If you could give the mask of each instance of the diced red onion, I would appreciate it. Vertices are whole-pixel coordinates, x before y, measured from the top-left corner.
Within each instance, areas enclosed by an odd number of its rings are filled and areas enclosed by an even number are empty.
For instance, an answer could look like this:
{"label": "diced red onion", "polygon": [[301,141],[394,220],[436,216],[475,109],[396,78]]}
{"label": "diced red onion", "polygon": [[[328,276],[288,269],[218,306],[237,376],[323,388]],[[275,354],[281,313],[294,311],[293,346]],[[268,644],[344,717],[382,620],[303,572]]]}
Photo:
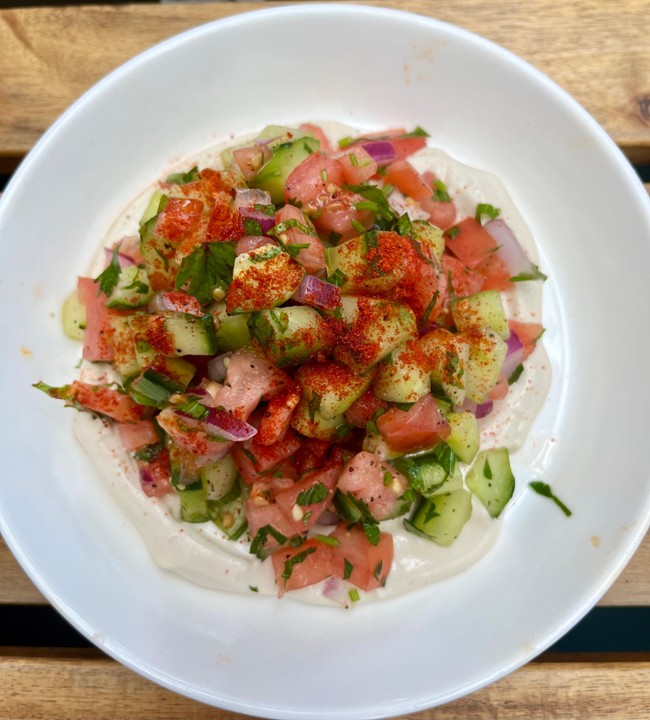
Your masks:
{"label": "diced red onion", "polygon": [[339,306],[341,301],[341,291],[339,287],[323,280],[312,275],[305,275],[302,280],[300,285],[293,297],[299,303],[322,309],[332,310]]}
{"label": "diced red onion", "polygon": [[318,518],[317,522],[321,525],[326,526],[336,525],[340,520],[339,516],[331,510],[325,509]]}
{"label": "diced red onion", "polygon": [[201,317],[204,313],[200,304],[196,298],[182,291],[161,291],[153,295],[147,306],[147,310],[151,313],[166,312],[170,311],[177,312],[181,312]]}
{"label": "diced red onion", "polygon": [[507,341],[508,348],[501,372],[507,378],[509,378],[518,366],[522,363],[525,358],[525,351],[522,343],[518,336],[512,330]]}
{"label": "diced red onion", "polygon": [[216,390],[212,393],[209,388],[204,385],[208,384],[202,381],[201,385],[189,388],[184,392],[188,396],[198,397],[199,403],[207,407],[212,407],[212,403],[216,394]]}
{"label": "diced red onion", "polygon": [[493,401],[488,401],[477,405],[475,411],[475,417],[478,419],[484,418],[492,412],[493,406]]}
{"label": "diced red onion", "polygon": [[233,353],[231,352],[226,352],[211,359],[207,364],[207,374],[210,379],[220,383],[224,381],[226,377],[229,360]]}
{"label": "diced red onion", "polygon": [[511,229],[502,219],[497,219],[487,222],[484,227],[497,243],[499,247],[496,253],[505,263],[512,277],[522,274],[531,274],[536,271],[536,267],[530,260]]}
{"label": "diced red onion", "polygon": [[418,220],[429,220],[429,213],[423,209],[420,205],[414,202],[409,202],[405,196],[398,190],[394,189],[387,197],[387,201],[389,205],[398,216],[407,214],[411,221]]}
{"label": "diced red onion", "polygon": [[264,236],[276,224],[274,216],[270,216],[259,210],[244,207],[239,209],[239,212],[242,220],[252,220],[258,223]]}
{"label": "diced red onion", "polygon": [[268,244],[277,245],[277,242],[264,236],[243,236],[238,241],[235,250],[236,254],[239,255],[246,253]]}
{"label": "diced red onion", "polygon": [[[123,253],[118,251],[117,257],[121,270],[127,267],[135,264],[134,259],[127,255]],[[114,248],[109,248],[105,248],[106,261],[107,265],[111,263],[113,255]]]}
{"label": "diced red onion", "polygon": [[396,152],[393,144],[389,141],[370,141],[362,144],[363,147],[373,159],[373,160],[379,164],[386,164],[396,160]]}
{"label": "diced red onion", "polygon": [[238,210],[245,208],[254,208],[254,205],[272,205],[271,195],[266,191],[260,189],[250,188],[235,188],[235,194],[234,207]]}
{"label": "diced red onion", "polygon": [[350,599],[348,593],[349,586],[338,578],[334,576],[331,576],[324,581],[322,592],[323,596],[336,603],[347,607],[350,603]]}
{"label": "diced red onion", "polygon": [[238,442],[250,439],[257,434],[257,429],[228,411],[212,408],[204,421],[209,434],[216,435],[227,440]]}

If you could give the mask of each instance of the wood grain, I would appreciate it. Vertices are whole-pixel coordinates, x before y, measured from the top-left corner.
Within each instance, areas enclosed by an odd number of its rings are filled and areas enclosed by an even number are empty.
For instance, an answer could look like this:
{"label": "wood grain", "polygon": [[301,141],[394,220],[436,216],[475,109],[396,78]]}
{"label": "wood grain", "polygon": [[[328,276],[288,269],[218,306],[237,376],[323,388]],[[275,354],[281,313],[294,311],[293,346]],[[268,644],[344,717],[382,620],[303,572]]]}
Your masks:
{"label": "wood grain", "polygon": [[[449,4],[436,0],[403,0],[399,8],[444,20],[481,34],[518,54],[554,79],[590,111],[634,162],[650,162],[650,43],[646,32],[650,18],[650,0],[628,0],[622,3],[609,3],[598,0],[573,0],[570,4],[539,0],[517,3],[507,0],[459,0]],[[94,82],[127,59],[167,37],[204,22],[278,3],[217,3],[36,8],[0,10],[0,152],[0,158],[22,158],[52,121]],[[365,4],[392,6],[397,3],[379,1]]]}
{"label": "wood grain", "polygon": [[[168,720],[239,720],[245,717],[236,713],[215,709],[190,700],[157,686],[105,657],[71,658],[69,654],[61,657],[22,657],[18,655],[0,656],[0,683],[4,689],[0,696],[0,717],[15,720],[66,720],[91,717],[95,720],[113,720],[117,717],[156,717]],[[646,720],[650,715],[650,696],[647,691],[650,674],[650,662],[568,663],[531,663],[502,680],[467,697],[431,710],[402,716],[402,720],[476,720],[488,718],[511,720],[589,718],[625,720]],[[38,684],[38,692],[34,692],[35,679]]]}
{"label": "wood grain", "polygon": [[[621,575],[599,604],[605,606],[650,606],[650,534],[649,534]],[[5,544],[0,537],[0,607],[4,604],[46,604],[46,600],[29,579],[18,564]]]}

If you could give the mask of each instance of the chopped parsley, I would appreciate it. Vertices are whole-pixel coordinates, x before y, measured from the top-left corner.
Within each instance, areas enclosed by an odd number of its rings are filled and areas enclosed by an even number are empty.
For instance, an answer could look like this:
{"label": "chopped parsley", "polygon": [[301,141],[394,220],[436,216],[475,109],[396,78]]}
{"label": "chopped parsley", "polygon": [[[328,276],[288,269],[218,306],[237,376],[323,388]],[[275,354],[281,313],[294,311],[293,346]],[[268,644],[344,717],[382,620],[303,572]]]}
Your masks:
{"label": "chopped parsley", "polygon": [[295,566],[305,561],[308,556],[316,551],[316,547],[310,547],[298,553],[284,563],[284,568],[281,577],[286,580],[290,579]]}
{"label": "chopped parsley", "polygon": [[119,250],[122,243],[118,243],[113,250],[111,262],[94,281],[99,283],[99,289],[98,294],[102,291],[105,295],[109,296],[117,284],[122,270],[119,261]]}
{"label": "chopped parsley", "polygon": [[315,420],[315,415],[320,408],[321,401],[321,397],[318,393],[312,392],[311,398],[309,399],[308,406],[308,410],[310,419],[313,423]]}
{"label": "chopped parsley", "polygon": [[346,580],[350,578],[354,568],[353,564],[346,558],[344,558],[344,566],[343,579]]}
{"label": "chopped parsley", "polygon": [[167,177],[165,182],[168,184],[173,184],[182,185],[197,181],[200,179],[198,167],[195,166],[186,173],[177,173],[171,174]]}
{"label": "chopped parsley", "polygon": [[510,278],[510,282],[520,282],[540,280],[545,281],[547,278],[547,276],[539,270],[537,266],[533,265],[534,270],[530,272],[526,273],[520,273]]}
{"label": "chopped parsley", "polygon": [[247,217],[243,219],[243,223],[245,235],[252,236],[261,236],[264,234],[262,230],[261,224],[253,218]]}
{"label": "chopped parsley", "polygon": [[508,385],[514,384],[519,378],[524,371],[524,367],[522,363],[516,366],[516,367],[508,378]]}
{"label": "chopped parsley", "polygon": [[180,290],[189,280],[188,292],[199,300],[203,304],[207,304],[213,300],[213,291],[218,287],[226,289],[231,281],[236,254],[233,243],[227,242],[208,242],[199,246],[188,256],[183,259],[175,281],[175,288]]}
{"label": "chopped parsley", "polygon": [[209,408],[201,404],[200,399],[196,396],[190,395],[187,402],[177,407],[177,410],[181,411],[196,419],[204,419],[209,413]]}
{"label": "chopped parsley", "polygon": [[477,222],[482,223],[482,218],[485,216],[492,220],[497,218],[500,214],[500,209],[496,208],[490,204],[480,203],[476,205],[475,218]]}
{"label": "chopped parsley", "polygon": [[445,233],[450,239],[454,239],[459,233],[460,232],[460,228],[456,225],[449,228],[445,231]]}
{"label": "chopped parsley", "polygon": [[325,485],[320,482],[318,482],[306,490],[300,492],[297,497],[296,504],[300,506],[306,506],[321,502],[327,499],[328,495],[328,491]]}
{"label": "chopped parsley", "polygon": [[352,602],[358,602],[360,598],[358,590],[355,588],[349,590],[348,594]]}
{"label": "chopped parsley", "polygon": [[533,481],[528,484],[537,494],[550,499],[558,506],[567,517],[571,517],[572,512],[552,491],[549,485],[541,481]]}
{"label": "chopped parsley", "polygon": [[439,202],[450,202],[451,200],[447,187],[441,180],[435,180],[434,184],[435,190],[432,196],[432,200]]}
{"label": "chopped parsley", "polygon": [[328,282],[335,285],[339,287],[343,287],[347,281],[347,276],[337,267],[336,271],[327,277]]}
{"label": "chopped parsley", "polygon": [[335,547],[339,546],[341,544],[337,538],[327,535],[319,534],[313,535],[313,539],[318,540],[318,541],[330,546]]}
{"label": "chopped parsley", "polygon": [[376,520],[367,518],[364,518],[362,523],[364,531],[368,540],[372,545],[377,546],[380,540],[380,531]]}
{"label": "chopped parsley", "polygon": [[389,487],[391,485],[392,481],[392,475],[389,471],[385,471],[383,475],[383,484],[385,487]]}
{"label": "chopped parsley", "polygon": [[373,574],[374,577],[378,582],[381,575],[383,565],[383,561],[381,560],[380,560],[375,568]]}
{"label": "chopped parsley", "polygon": [[251,544],[249,552],[255,555],[259,558],[263,559],[263,551],[269,535],[275,539],[280,545],[284,545],[287,541],[287,537],[282,534],[271,525],[267,524],[259,529]]}
{"label": "chopped parsley", "polygon": [[286,311],[280,311],[279,313],[274,309],[270,309],[269,313],[271,318],[273,322],[277,327],[280,333],[284,333],[288,329],[289,323],[289,317]]}
{"label": "chopped parsley", "polygon": [[483,476],[487,479],[493,479],[493,474],[489,464],[489,461],[486,459],[483,466]]}

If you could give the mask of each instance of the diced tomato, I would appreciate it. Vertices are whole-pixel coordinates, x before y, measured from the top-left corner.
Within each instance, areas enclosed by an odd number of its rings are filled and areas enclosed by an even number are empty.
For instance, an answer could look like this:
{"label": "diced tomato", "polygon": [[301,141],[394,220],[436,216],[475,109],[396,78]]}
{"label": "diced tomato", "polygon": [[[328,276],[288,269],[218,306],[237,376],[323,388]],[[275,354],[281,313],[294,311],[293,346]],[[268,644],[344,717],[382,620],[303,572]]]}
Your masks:
{"label": "diced tomato", "polygon": [[447,284],[447,278],[435,260],[428,260],[413,246],[411,246],[406,257],[406,271],[404,277],[390,293],[390,299],[407,304],[413,311],[419,323],[434,321],[443,309],[447,300],[448,291]]}
{"label": "diced tomato", "polygon": [[332,547],[333,563],[333,574],[342,579],[346,579],[356,586],[366,591],[372,590],[382,586],[390,572],[394,554],[393,539],[389,533],[381,532],[378,545],[371,544],[362,528],[341,523],[335,529],[329,536],[338,540],[339,545]]}
{"label": "diced tomato", "polygon": [[254,145],[234,149],[232,153],[233,159],[241,171],[247,181],[252,180],[260,169],[271,157],[271,150],[265,145]]}
{"label": "diced tomato", "polygon": [[393,138],[391,141],[395,150],[397,160],[402,160],[422,149],[426,146],[426,138],[422,137],[413,137],[409,138]]}
{"label": "diced tomato", "polygon": [[277,395],[270,400],[263,414],[258,426],[258,433],[256,438],[257,444],[268,446],[281,441],[285,436],[289,428],[292,414],[301,399],[301,389],[298,383],[294,383],[287,392]]}
{"label": "diced tomato", "polygon": [[267,502],[271,503],[279,493],[289,490],[295,484],[295,478],[279,476],[276,478],[275,475],[261,475],[251,484],[249,498],[256,502],[260,502],[255,498],[261,498]]}
{"label": "diced tomato", "polygon": [[155,227],[155,234],[176,244],[186,238],[194,235],[198,229],[204,209],[204,203],[198,200],[185,198],[170,198],[158,217]]}
{"label": "diced tomato", "polygon": [[[325,268],[325,257],[324,246],[318,237],[304,232],[297,227],[287,229],[285,245],[308,245],[299,251],[295,258],[303,267],[307,273],[313,274]],[[294,220],[307,227],[310,223],[301,210],[287,203],[275,215],[275,222],[279,223]]]}
{"label": "diced tomato", "polygon": [[159,438],[153,421],[149,420],[142,420],[132,423],[121,423],[116,426],[122,443],[126,450],[131,451],[159,442]]}
{"label": "diced tomato", "polygon": [[[290,518],[283,511],[275,502],[268,502],[263,498],[256,497],[247,499],[245,509],[248,525],[249,536],[254,539],[261,528],[270,525],[287,539],[302,533],[301,525]],[[281,546],[279,542],[269,534],[263,546],[263,551],[270,551]]]}
{"label": "diced tomato", "polygon": [[455,255],[459,260],[472,269],[481,263],[488,255],[496,250],[497,244],[493,237],[473,218],[467,218],[456,225],[458,231],[453,238],[445,237],[447,249]]}
{"label": "diced tomato", "polygon": [[377,397],[371,387],[357,400],[353,404],[345,413],[345,418],[348,423],[356,427],[365,428],[368,422],[374,419],[378,412],[386,410],[389,406],[387,402]]}
{"label": "diced tomato", "polygon": [[108,341],[109,335],[108,321],[111,313],[106,307],[106,297],[103,293],[99,293],[99,285],[92,278],[78,277],[77,290],[80,303],[86,307],[86,326],[84,334],[83,358],[90,361],[97,362],[103,361],[108,363],[114,359],[114,351]]}
{"label": "diced tomato", "polygon": [[501,373],[496,384],[492,390],[488,394],[488,399],[493,401],[500,400],[505,398],[507,394],[509,389],[508,380],[506,376]]}
{"label": "diced tomato", "polygon": [[160,292],[160,300],[166,310],[185,313],[201,317],[205,314],[198,300],[193,296],[183,291],[173,290],[168,290]]}
{"label": "diced tomato", "polygon": [[[286,515],[302,525],[303,532],[309,530],[316,522],[333,497],[337,482],[341,474],[342,466],[337,463],[333,463],[320,470],[315,470],[306,475],[289,489],[277,495],[276,501]],[[307,503],[308,494],[319,491],[324,495],[323,499],[311,503]],[[298,499],[303,501],[298,505]]]}
{"label": "diced tomato", "polygon": [[405,195],[416,200],[420,200],[431,197],[433,193],[432,187],[425,182],[423,178],[407,160],[398,160],[387,167],[386,173],[384,177],[385,182],[393,185]]}
{"label": "diced tomato", "polygon": [[505,291],[514,287],[514,285],[510,280],[511,274],[505,262],[496,253],[489,253],[474,269],[483,277],[482,290],[490,290]]}
{"label": "diced tomato", "polygon": [[252,486],[260,476],[259,472],[252,461],[247,455],[243,447],[239,444],[235,444],[231,450],[231,455],[237,469],[242,478],[247,484]]}
{"label": "diced tomato", "polygon": [[[228,193],[222,192],[215,197],[214,205],[211,210],[207,225],[206,238],[209,241],[234,241],[239,239],[243,235],[244,231],[243,221],[239,211],[235,209],[233,200]],[[184,243],[181,249],[186,251],[191,249]]]}
{"label": "diced tomato", "polygon": [[320,142],[320,152],[327,154],[331,153],[332,148],[322,128],[317,125],[309,123],[304,123],[299,126],[299,129],[309,133]]}
{"label": "diced tomato", "polygon": [[99,385],[93,385],[78,381],[74,381],[70,387],[71,396],[80,404],[92,411],[106,416],[123,423],[137,422],[141,419],[145,408],[134,402],[130,396],[117,390]]}
{"label": "diced tomato", "polygon": [[263,246],[269,244],[278,246],[278,244],[275,240],[259,235],[255,236],[244,236],[239,239],[235,248],[236,255],[240,255],[246,253]]}
{"label": "diced tomato", "polygon": [[283,548],[273,553],[271,557],[276,576],[276,581],[279,589],[278,593],[280,597],[287,591],[303,588],[317,583],[333,574],[333,559],[332,548],[327,544],[313,538],[296,548],[291,547]]}
{"label": "diced tomato", "polygon": [[380,433],[391,449],[397,452],[410,452],[431,447],[447,438],[450,433],[450,426],[440,411],[434,398],[429,394],[418,400],[407,412],[394,407],[378,418],[377,423]]}
{"label": "diced tomato", "polygon": [[257,406],[260,401],[264,399],[268,400],[285,390],[290,380],[286,374],[258,355],[251,348],[243,348],[238,350],[231,356],[224,385],[217,393],[214,404],[232,412],[242,419],[247,419],[250,414]]}
{"label": "diced tomato", "polygon": [[137,461],[140,476],[141,486],[145,494],[149,497],[160,497],[172,492],[174,492],[171,482],[171,471],[169,454],[166,449],[162,449],[155,458],[149,461]]}
{"label": "diced tomato", "polygon": [[314,152],[303,161],[290,173],[285,186],[285,201],[299,201],[304,206],[308,205],[324,192],[327,192],[327,186],[331,184],[340,186],[345,182],[341,165],[338,161],[328,157],[320,152]]}
{"label": "diced tomato", "polygon": [[434,225],[444,230],[453,225],[455,221],[457,213],[456,207],[453,201],[437,201],[430,197],[422,198],[419,202],[422,209],[429,213],[429,221]]}
{"label": "diced tomato", "polygon": [[481,290],[484,281],[483,277],[463,264],[460,260],[444,252],[441,259],[442,268],[446,277],[451,279],[451,288],[453,296],[458,297],[464,297],[475,293]]}
{"label": "diced tomato", "polygon": [[208,433],[204,425],[199,420],[175,410],[168,406],[157,415],[158,423],[180,449],[192,455],[196,460],[195,466],[199,467],[222,458],[229,452],[234,443],[215,440]]}
{"label": "diced tomato", "polygon": [[301,446],[295,457],[296,465],[300,474],[303,474],[322,466],[326,455],[332,444],[328,441],[311,438],[301,437]]}
{"label": "diced tomato", "polygon": [[343,468],[338,485],[339,490],[344,493],[349,493],[366,504],[373,517],[377,520],[383,520],[397,515],[400,503],[399,499],[407,489],[408,485],[407,480],[391,466],[374,453],[363,451],[356,454]]}
{"label": "diced tomato", "polygon": [[355,145],[346,149],[336,156],[342,167],[345,182],[348,184],[360,184],[372,178],[377,173],[377,164],[366,150],[360,145]]}
{"label": "diced tomato", "polygon": [[253,464],[258,473],[263,473],[271,471],[282,462],[291,457],[296,453],[300,446],[300,441],[294,431],[290,429],[284,434],[282,439],[270,445],[264,445],[257,441],[257,436],[243,444],[243,448],[246,452],[247,457]]}
{"label": "diced tomato", "polygon": [[527,323],[510,320],[508,322],[510,331],[514,333],[523,344],[524,360],[535,350],[536,343],[542,335],[544,331],[543,325],[536,323]]}
{"label": "diced tomato", "polygon": [[359,235],[359,225],[366,230],[373,226],[374,215],[370,210],[357,210],[356,205],[364,200],[362,196],[347,190],[336,190],[331,193],[318,198],[307,208],[308,212],[314,212],[312,216],[314,224],[320,231],[328,236],[333,233],[343,241]]}

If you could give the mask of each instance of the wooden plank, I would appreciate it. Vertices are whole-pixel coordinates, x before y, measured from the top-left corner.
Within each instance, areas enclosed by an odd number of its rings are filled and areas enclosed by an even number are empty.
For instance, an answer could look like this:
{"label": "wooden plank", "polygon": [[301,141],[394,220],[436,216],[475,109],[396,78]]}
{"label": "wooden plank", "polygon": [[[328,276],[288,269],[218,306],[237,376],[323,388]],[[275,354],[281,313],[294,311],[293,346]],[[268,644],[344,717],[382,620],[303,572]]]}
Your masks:
{"label": "wooden plank", "polygon": [[[430,16],[470,29],[508,48],[549,75],[584,105],[598,120],[634,162],[650,162],[650,46],[647,35],[647,21],[650,16],[650,0],[628,0],[616,3],[581,0],[563,3],[540,0],[517,3],[508,0],[458,0],[453,3],[440,3],[429,0],[382,1],[365,4],[392,6]],[[98,79],[125,60],[162,39],[199,24],[240,12],[278,3],[217,3],[37,8],[0,10],[0,157],[17,159],[30,149],[42,132],[69,104]]]}
{"label": "wooden plank", "polygon": [[[650,535],[649,533],[633,558],[614,585],[602,599],[599,604],[603,606],[650,606]],[[16,561],[0,537],[0,606],[8,604],[46,604],[46,600],[25,574]]]}
{"label": "wooden plank", "polygon": [[[0,657],[0,683],[4,690],[0,695],[0,717],[16,720],[66,720],[91,716],[95,720],[112,720],[116,717],[141,717],[186,720],[243,720],[244,716],[210,707],[177,695],[150,682],[105,657],[25,657],[15,654]],[[402,716],[402,720],[474,720],[497,717],[501,720],[528,720],[532,718],[586,718],[640,720],[650,717],[650,660],[633,662],[531,663],[502,680],[467,697],[432,710]]]}

